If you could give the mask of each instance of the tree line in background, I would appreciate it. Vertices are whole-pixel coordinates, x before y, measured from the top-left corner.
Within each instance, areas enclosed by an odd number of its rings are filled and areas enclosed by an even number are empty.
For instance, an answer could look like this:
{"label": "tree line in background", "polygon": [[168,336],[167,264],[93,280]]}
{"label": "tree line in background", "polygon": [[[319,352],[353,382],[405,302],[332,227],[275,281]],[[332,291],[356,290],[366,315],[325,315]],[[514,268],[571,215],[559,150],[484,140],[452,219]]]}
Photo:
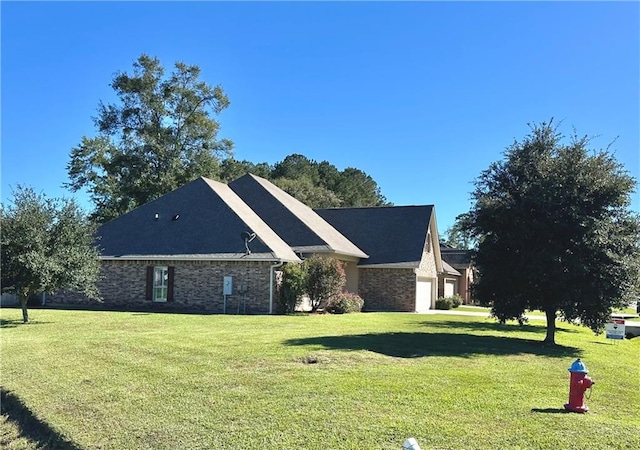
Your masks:
{"label": "tree line in background", "polygon": [[267,179],[291,195],[312,208],[347,207],[382,206],[391,205],[381,193],[378,185],[371,177],[361,170],[354,168],[347,168],[341,171],[327,161],[317,162],[299,154],[293,154],[288,156],[282,161],[271,166],[266,163],[255,164],[248,161],[237,161],[231,157],[221,162],[219,179],[227,183],[247,173],[252,173]]}
{"label": "tree line in background", "polygon": [[292,154],[274,165],[233,160],[233,141],[218,137],[219,124],[215,117],[231,104],[221,86],[211,86],[200,79],[200,67],[177,62],[168,77],[158,58],[141,55],[134,64],[132,73],[117,72],[110,84],[120,102],[107,104],[99,103],[97,116],[93,118],[98,134],[94,137],[82,137],[80,144],[72,149],[67,167],[69,181],[65,186],[75,192],[85,188],[96,207],[91,217],[99,223],[104,223],[165,194],[201,176],[221,181],[228,182],[248,172],[269,179],[285,191],[312,207],[378,206],[388,204],[376,182],[367,174],[354,167],[341,171],[327,161],[317,162],[298,154]]}

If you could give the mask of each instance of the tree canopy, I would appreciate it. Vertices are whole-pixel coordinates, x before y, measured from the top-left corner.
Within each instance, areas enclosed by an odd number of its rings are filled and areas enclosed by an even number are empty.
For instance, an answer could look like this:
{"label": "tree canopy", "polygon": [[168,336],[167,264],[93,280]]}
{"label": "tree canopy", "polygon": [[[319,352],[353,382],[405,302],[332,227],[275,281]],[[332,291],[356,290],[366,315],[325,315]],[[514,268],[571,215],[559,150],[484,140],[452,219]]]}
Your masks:
{"label": "tree canopy", "polygon": [[558,312],[568,321],[577,321],[599,333],[609,319],[612,308],[622,307],[638,297],[640,289],[640,218],[629,209],[635,181],[608,150],[588,150],[589,138],[574,135],[568,143],[552,121],[531,126],[531,133],[520,142],[516,141],[506,150],[503,160],[494,163],[477,178],[472,196],[474,203],[465,226],[478,240],[475,262],[480,275],[475,286],[475,296],[483,303],[492,305],[492,314],[502,322],[512,319],[522,320],[525,310],[541,309],[547,314],[547,333],[544,342],[555,343],[555,319]]}
{"label": "tree canopy", "polygon": [[458,215],[455,219],[454,224],[446,230],[445,235],[444,243],[452,247],[460,249],[469,250],[477,247],[477,242],[473,235],[469,230],[469,225],[470,217],[468,213],[464,213]]}
{"label": "tree canopy", "polygon": [[36,194],[32,188],[18,186],[13,195],[13,202],[0,208],[0,226],[2,230],[0,246],[1,258],[1,278],[3,291],[15,292],[21,302],[24,322],[29,322],[27,303],[30,296],[44,292],[53,293],[62,289],[77,290],[95,299],[99,296],[96,284],[99,273],[99,253],[94,243],[93,227],[78,205],[74,200],[64,200],[50,199],[41,194]]}
{"label": "tree canopy", "polygon": [[99,103],[97,116],[93,120],[99,134],[95,137],[83,137],[79,145],[71,150],[67,169],[70,180],[66,185],[74,192],[84,188],[89,192],[96,207],[92,217],[101,222],[117,217],[200,176],[217,178],[221,158],[231,155],[233,144],[229,139],[218,139],[219,123],[212,118],[229,106],[229,100],[220,85],[213,87],[199,79],[200,71],[198,66],[177,62],[173,72],[167,77],[158,59],[142,54],[134,64],[132,73],[116,73],[111,84],[119,101],[114,104]]}
{"label": "tree canopy", "polygon": [[286,192],[313,208],[344,207],[379,206],[389,205],[373,178],[361,170],[349,167],[341,171],[327,161],[317,162],[299,154],[291,154],[272,166],[266,163],[257,164],[246,161],[237,161],[231,158],[222,162],[220,177],[222,181],[229,182],[242,175],[249,172],[267,179],[271,181]]}
{"label": "tree canopy", "polygon": [[118,102],[106,104],[99,102],[97,115],[93,120],[98,134],[93,137],[82,137],[80,143],[71,150],[67,170],[70,181],[64,185],[74,192],[84,189],[89,193],[95,206],[91,218],[101,224],[161,196],[201,176],[228,182],[248,172],[268,179],[290,194],[312,207],[380,206],[388,204],[375,181],[361,170],[350,167],[340,171],[326,160],[318,163],[300,154],[292,154],[274,165],[235,160],[232,153],[233,143],[228,139],[218,139],[219,124],[214,118],[230,105],[229,101],[221,86],[211,86],[200,79],[200,70],[198,66],[177,62],[172,73],[165,77],[165,70],[158,59],[143,54],[135,62],[131,73],[117,72],[110,85],[116,94]]}

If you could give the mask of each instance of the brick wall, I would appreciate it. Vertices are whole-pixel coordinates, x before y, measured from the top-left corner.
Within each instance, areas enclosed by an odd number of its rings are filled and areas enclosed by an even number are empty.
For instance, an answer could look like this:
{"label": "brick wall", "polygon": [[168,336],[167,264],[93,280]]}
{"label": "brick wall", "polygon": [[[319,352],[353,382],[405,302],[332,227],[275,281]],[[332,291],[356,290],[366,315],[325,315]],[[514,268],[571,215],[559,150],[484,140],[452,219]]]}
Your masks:
{"label": "brick wall", "polygon": [[359,294],[365,301],[364,309],[368,311],[389,311],[412,312],[416,310],[416,284],[417,276],[431,279],[433,283],[437,283],[437,270],[435,256],[432,244],[425,243],[421,260],[417,270],[410,269],[374,268],[363,268],[359,269],[358,290]]}
{"label": "brick wall", "polygon": [[[269,302],[270,262],[178,261],[111,261],[102,261],[100,279],[98,286],[106,307],[127,308],[136,308],[181,309],[222,313],[224,309],[223,276],[233,276],[233,295],[227,296],[226,313],[237,313],[239,307],[240,313],[253,314],[264,314],[269,312]],[[158,303],[145,299],[147,266],[171,266],[175,268],[174,277],[173,300],[165,303]],[[61,304],[88,304],[92,301],[73,293],[59,293],[48,298],[48,303]],[[242,285],[246,285],[249,290],[245,293],[239,292]]]}
{"label": "brick wall", "polygon": [[412,269],[368,268],[360,269],[359,278],[359,294],[365,301],[364,309],[367,311],[396,311],[411,312],[415,310],[416,287],[416,275]]}

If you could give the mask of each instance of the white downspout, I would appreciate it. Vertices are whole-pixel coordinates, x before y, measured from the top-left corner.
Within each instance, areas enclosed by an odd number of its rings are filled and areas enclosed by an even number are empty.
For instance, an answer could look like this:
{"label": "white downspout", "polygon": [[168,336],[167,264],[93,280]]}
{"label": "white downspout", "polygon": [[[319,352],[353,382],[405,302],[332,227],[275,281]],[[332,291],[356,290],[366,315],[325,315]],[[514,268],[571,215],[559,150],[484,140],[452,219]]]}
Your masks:
{"label": "white downspout", "polygon": [[271,266],[270,264],[270,287],[269,308],[269,315],[273,314],[273,308],[274,286],[274,269],[280,267],[284,264],[284,261],[280,261]]}

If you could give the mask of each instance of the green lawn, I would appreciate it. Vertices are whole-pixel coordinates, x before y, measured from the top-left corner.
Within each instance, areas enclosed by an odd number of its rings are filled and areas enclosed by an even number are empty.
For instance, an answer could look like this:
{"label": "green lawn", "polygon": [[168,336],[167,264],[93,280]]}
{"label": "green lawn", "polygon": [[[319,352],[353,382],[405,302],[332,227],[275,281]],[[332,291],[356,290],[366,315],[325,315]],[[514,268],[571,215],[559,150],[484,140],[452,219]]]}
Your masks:
{"label": "green lawn", "polygon": [[[19,309],[1,310],[3,415],[0,425],[0,448],[162,449],[399,449],[406,438],[415,437],[423,449],[478,449],[510,448],[587,449],[640,448],[640,338],[613,342],[584,329],[558,322],[557,348],[543,348],[544,322],[538,320],[526,325],[499,325],[490,319],[450,315],[370,314],[291,316],[234,316],[31,310],[32,324],[21,325]],[[568,368],[577,356],[583,359],[596,383],[586,415],[566,413],[561,408],[568,398]]]}

